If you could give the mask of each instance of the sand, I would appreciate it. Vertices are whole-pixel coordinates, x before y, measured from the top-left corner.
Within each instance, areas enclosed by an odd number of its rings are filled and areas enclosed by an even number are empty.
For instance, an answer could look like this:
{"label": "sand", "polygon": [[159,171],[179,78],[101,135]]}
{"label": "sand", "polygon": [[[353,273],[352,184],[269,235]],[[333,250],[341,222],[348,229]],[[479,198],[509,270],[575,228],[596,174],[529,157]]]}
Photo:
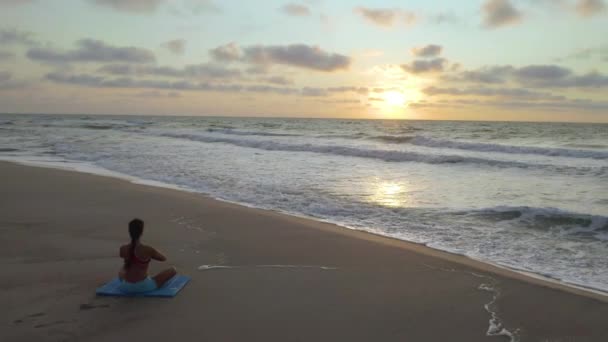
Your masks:
{"label": "sand", "polygon": [[[606,297],[567,288],[417,245],[309,220],[222,202],[197,194],[134,184],[121,180],[67,171],[0,163],[0,302],[4,308],[0,313],[0,341],[423,341],[510,341],[508,336],[487,336],[491,314],[485,306],[498,317],[501,323],[521,341],[608,341],[608,304]],[[169,263],[152,265],[153,272],[171,264],[193,279],[177,297],[170,299],[143,299],[95,297],[95,288],[116,275],[121,265],[118,253],[119,244],[128,242],[127,222],[136,216],[146,221],[144,240],[169,256]],[[218,265],[235,267],[199,270],[200,265]]]}

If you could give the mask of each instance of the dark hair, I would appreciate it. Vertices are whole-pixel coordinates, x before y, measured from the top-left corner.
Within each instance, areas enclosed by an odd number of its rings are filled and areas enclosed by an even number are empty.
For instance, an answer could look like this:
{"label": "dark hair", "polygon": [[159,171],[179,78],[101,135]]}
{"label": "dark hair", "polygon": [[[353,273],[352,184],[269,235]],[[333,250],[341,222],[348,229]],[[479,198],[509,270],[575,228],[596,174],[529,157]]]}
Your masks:
{"label": "dark hair", "polygon": [[131,260],[134,256],[136,244],[143,233],[144,225],[143,220],[135,218],[129,222],[129,234],[131,238],[130,250],[129,257],[125,259],[125,269],[128,269],[131,265]]}

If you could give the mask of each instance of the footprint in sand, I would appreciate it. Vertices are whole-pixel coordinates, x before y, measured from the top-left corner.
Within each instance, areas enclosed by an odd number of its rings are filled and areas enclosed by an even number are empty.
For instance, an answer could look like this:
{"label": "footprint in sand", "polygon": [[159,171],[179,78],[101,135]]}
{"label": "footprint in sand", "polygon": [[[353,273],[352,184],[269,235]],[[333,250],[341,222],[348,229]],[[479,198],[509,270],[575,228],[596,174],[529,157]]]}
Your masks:
{"label": "footprint in sand", "polygon": [[107,304],[100,304],[96,305],[87,303],[80,305],[80,309],[81,311],[86,310],[90,310],[100,308],[108,308],[111,306]]}
{"label": "footprint in sand", "polygon": [[33,327],[37,329],[40,328],[44,328],[61,324],[68,323],[67,321],[60,320],[58,321],[53,322],[49,323],[45,323],[36,325]]}
{"label": "footprint in sand", "polygon": [[16,324],[20,324],[24,322],[25,322],[26,319],[31,318],[35,318],[40,317],[45,315],[47,313],[41,312],[37,313],[34,313],[26,316],[26,317],[19,319],[14,320],[13,323]]}

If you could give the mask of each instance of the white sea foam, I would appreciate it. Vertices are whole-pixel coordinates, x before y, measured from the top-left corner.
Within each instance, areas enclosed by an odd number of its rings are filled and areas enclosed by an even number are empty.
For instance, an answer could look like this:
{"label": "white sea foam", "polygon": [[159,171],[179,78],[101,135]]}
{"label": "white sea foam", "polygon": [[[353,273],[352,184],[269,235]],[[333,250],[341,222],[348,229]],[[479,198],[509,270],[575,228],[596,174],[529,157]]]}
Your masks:
{"label": "white sea foam", "polygon": [[306,152],[373,159],[389,162],[416,162],[430,164],[474,164],[505,168],[542,168],[566,170],[571,170],[577,172],[586,172],[590,171],[599,174],[608,174],[608,167],[589,167],[581,168],[570,166],[560,166],[493,159],[457,155],[427,154],[397,150],[377,149],[359,147],[305,143],[299,144],[273,140],[260,140],[232,138],[198,133],[166,133],[160,134],[165,137],[190,140],[208,143],[224,143],[236,146],[271,151],[300,152]]}
{"label": "white sea foam", "polygon": [[460,141],[435,139],[421,136],[416,136],[404,140],[404,142],[408,142],[415,145],[440,148],[459,149],[486,152],[495,152],[513,154],[528,154],[576,158],[608,159],[608,152],[577,149],[553,148],[507,145],[483,143],[476,143]]}
{"label": "white sea foam", "polygon": [[222,269],[248,268],[266,268],[289,269],[308,269],[331,270],[336,270],[339,268],[327,266],[303,265],[282,265],[278,264],[276,265],[245,265],[237,266],[215,265],[202,265],[198,267],[198,270],[205,271],[205,270]]}

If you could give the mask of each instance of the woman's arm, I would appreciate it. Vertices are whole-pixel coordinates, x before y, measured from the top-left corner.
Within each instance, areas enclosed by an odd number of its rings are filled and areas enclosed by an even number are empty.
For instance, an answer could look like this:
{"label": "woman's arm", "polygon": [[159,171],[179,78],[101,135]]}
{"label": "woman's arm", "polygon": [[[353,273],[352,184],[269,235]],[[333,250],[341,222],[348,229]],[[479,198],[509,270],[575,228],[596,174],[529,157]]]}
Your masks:
{"label": "woman's arm", "polygon": [[151,258],[158,261],[166,261],[167,259],[164,255],[152,247],[150,247],[151,249]]}

